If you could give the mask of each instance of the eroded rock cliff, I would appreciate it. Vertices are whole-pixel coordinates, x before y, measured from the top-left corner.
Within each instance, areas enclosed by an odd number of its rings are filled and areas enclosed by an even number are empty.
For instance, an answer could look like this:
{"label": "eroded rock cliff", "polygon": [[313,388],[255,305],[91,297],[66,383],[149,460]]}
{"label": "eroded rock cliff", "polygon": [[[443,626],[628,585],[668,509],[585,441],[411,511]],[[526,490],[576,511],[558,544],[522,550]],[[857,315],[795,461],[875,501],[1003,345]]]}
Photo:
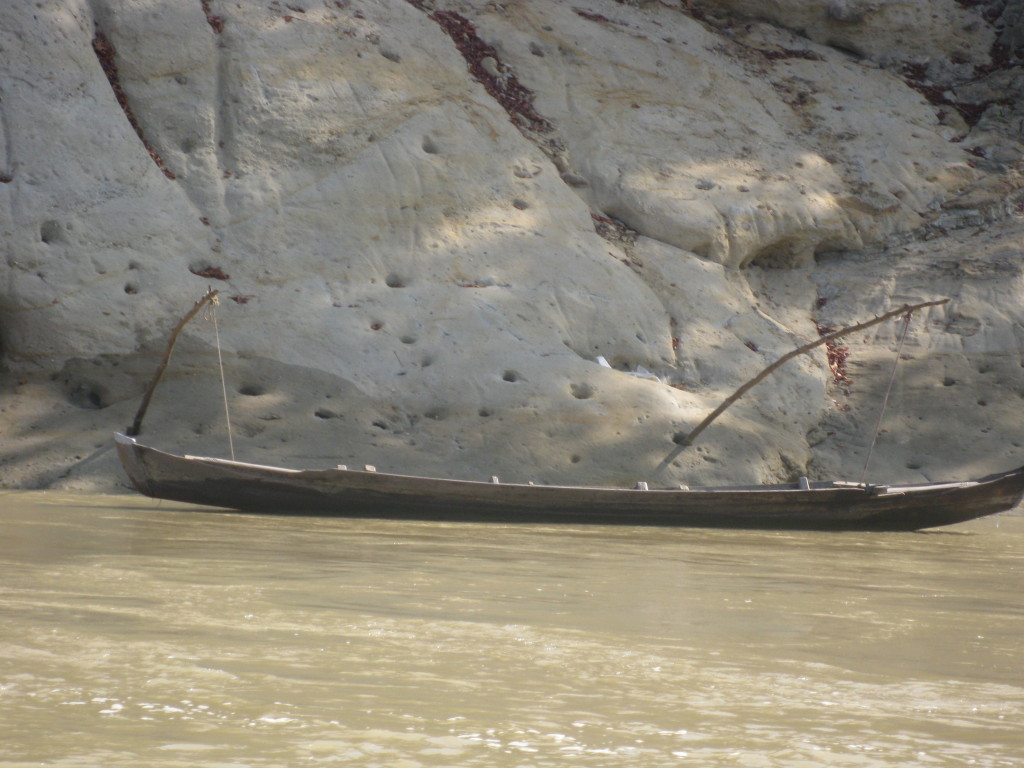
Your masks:
{"label": "eroded rock cliff", "polygon": [[[216,319],[189,324],[144,423],[144,438],[167,449],[223,456],[228,448],[215,337],[222,347],[235,447],[242,460],[308,466],[369,463],[397,472],[473,478],[619,484],[647,479],[675,443],[724,397],[776,357],[821,333],[907,303],[949,296],[951,303],[913,318],[871,474],[893,480],[1003,469],[1024,457],[1024,280],[1021,160],[1024,117],[1020,11],[1015,2],[900,2],[701,2],[336,0],[150,2],[141,0],[55,0],[0,8],[0,230],[3,240],[0,328],[4,368],[0,405],[0,485],[112,489],[121,483],[109,435],[129,423],[173,324],[211,284],[222,291]],[[660,480],[693,484],[772,481],[802,474],[859,476],[895,353],[900,323],[890,323],[788,365],[727,412]]]}

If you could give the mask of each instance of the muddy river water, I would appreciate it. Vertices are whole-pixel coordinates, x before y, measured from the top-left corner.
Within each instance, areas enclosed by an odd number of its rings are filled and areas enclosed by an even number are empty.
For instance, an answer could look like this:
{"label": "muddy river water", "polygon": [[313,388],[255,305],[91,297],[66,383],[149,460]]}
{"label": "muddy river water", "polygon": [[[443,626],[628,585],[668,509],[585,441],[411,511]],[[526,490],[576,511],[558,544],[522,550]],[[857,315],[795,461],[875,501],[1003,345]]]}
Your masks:
{"label": "muddy river water", "polygon": [[518,525],[440,524],[211,513],[143,498],[0,492],[0,765],[70,767],[419,766],[689,766],[1014,767],[1024,766],[1024,516],[1017,512],[924,534],[805,533]]}

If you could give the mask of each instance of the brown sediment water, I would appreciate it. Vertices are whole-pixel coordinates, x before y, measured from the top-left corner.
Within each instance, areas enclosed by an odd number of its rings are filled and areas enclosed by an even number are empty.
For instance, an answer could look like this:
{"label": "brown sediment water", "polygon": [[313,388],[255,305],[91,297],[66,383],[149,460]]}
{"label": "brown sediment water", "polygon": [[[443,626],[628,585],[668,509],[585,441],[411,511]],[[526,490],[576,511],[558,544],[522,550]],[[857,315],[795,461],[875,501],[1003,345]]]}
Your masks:
{"label": "brown sediment water", "polygon": [[406,766],[768,766],[773,767],[1020,766],[1024,756],[1024,516],[1012,513],[926,533],[796,533],[605,527],[454,524],[261,516],[212,512],[130,496],[0,493],[0,766]]}

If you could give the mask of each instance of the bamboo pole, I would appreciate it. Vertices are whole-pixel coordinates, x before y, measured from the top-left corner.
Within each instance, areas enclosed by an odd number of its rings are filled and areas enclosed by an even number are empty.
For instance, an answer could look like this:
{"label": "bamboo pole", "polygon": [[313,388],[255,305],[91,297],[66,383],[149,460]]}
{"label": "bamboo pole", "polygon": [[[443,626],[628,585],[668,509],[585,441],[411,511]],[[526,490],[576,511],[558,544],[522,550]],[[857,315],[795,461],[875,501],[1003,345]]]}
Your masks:
{"label": "bamboo pole", "polygon": [[126,434],[133,437],[139,435],[142,421],[157,386],[168,364],[178,336],[186,324],[207,304],[215,300],[220,291],[211,287],[193,306],[185,316],[181,319],[173,330],[168,341],[163,357],[145,393],[132,425],[128,429]]}
{"label": "bamboo pole", "polygon": [[714,410],[677,445],[659,465],[656,472],[661,472],[687,447],[693,444],[697,437],[728,408],[747,392],[766,378],[788,361],[815,348],[838,338],[863,330],[897,316],[911,313],[919,309],[948,303],[948,298],[910,305],[906,305],[864,322],[837,330],[824,335],[814,341],[797,348],[779,358],[739,388]]}

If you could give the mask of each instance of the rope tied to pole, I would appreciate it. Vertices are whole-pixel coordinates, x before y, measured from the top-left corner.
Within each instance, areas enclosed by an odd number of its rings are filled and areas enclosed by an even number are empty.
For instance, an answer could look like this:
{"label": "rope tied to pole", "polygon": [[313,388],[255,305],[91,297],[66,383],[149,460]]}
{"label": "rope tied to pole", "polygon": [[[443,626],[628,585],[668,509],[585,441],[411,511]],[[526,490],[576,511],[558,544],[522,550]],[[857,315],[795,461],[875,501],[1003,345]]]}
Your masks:
{"label": "rope tied to pole", "polygon": [[209,313],[214,326],[218,363],[222,392],[225,415],[230,457],[233,462],[235,459],[235,453],[233,443],[233,437],[231,421],[226,384],[226,379],[221,346],[217,317],[216,308],[219,302],[215,296],[210,302],[210,306]]}
{"label": "rope tied to pole", "polygon": [[908,332],[913,313],[913,308],[904,315],[904,323],[900,338],[896,356],[891,371],[886,390],[874,429],[859,483],[864,484],[869,465],[878,437],[891,392],[895,379],[896,373]]}
{"label": "rope tied to pole", "polygon": [[208,315],[213,322],[228,437],[229,448],[231,459],[235,460],[235,455],[226,384],[226,380],[216,312],[219,291],[211,287],[206,292],[181,319],[171,333],[161,361],[147,389],[133,422],[125,431],[128,436],[133,437],[140,434],[142,421],[157,386],[168,365],[178,337],[185,325],[197,315],[204,307],[209,306]]}
{"label": "rope tied to pole", "polygon": [[140,434],[142,421],[158,384],[169,362],[179,334],[187,323],[208,303],[215,301],[219,291],[210,287],[206,292],[181,319],[171,333],[161,361],[146,391],[132,424],[126,430],[127,436],[133,437]]}

